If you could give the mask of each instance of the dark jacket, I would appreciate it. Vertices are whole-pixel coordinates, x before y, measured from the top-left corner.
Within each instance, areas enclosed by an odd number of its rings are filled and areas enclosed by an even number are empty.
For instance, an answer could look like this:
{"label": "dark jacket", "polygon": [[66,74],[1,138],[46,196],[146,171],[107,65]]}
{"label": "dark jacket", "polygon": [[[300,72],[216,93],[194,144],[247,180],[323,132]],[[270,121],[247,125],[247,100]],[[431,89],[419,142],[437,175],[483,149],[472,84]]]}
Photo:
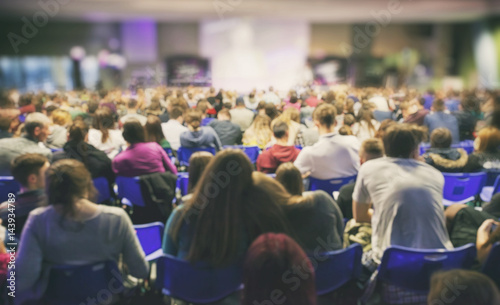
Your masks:
{"label": "dark jacket", "polygon": [[284,146],[276,144],[267,150],[262,152],[259,156],[257,160],[257,170],[266,173],[274,173],[279,165],[283,163],[290,162],[294,162],[300,152],[300,150],[293,146]]}
{"label": "dark jacket", "polygon": [[464,169],[465,172],[488,171],[500,171],[500,152],[476,152],[470,155],[467,163]]}
{"label": "dark jacket", "polygon": [[145,203],[145,207],[140,207],[134,206],[132,216],[131,216],[133,224],[138,224],[149,223],[158,221],[165,223],[169,217],[172,211],[172,202],[175,196],[175,192],[177,179],[176,175],[170,172],[166,172],[162,173],[156,173],[140,176],[140,184],[142,196]]}
{"label": "dark jacket", "polygon": [[222,145],[234,145],[241,144],[242,134],[240,126],[235,124],[230,121],[226,120],[212,120],[208,126],[212,127],[218,135]]}
{"label": "dark jacket", "polygon": [[457,118],[459,130],[459,133],[460,141],[470,140],[474,140],[474,135],[473,135],[477,121],[477,119],[473,113],[472,112],[464,111],[459,111],[452,114]]}
{"label": "dark jacket", "polygon": [[442,172],[463,172],[465,166],[468,160],[468,156],[466,151],[460,148],[457,149],[453,148],[441,149],[443,148],[430,148],[423,156],[426,163],[434,167]]}

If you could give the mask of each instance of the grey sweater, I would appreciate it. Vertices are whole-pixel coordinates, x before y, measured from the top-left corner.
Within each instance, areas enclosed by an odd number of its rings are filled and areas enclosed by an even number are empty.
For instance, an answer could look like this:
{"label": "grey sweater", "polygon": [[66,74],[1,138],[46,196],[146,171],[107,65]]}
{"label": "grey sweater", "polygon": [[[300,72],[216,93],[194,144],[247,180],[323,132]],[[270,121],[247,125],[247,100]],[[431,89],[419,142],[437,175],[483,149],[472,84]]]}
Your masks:
{"label": "grey sweater", "polygon": [[16,291],[24,297],[41,297],[47,286],[50,266],[63,264],[80,265],[111,260],[118,262],[121,256],[131,275],[138,278],[146,278],[148,274],[148,264],[145,260],[145,255],[137,238],[132,224],[127,214],[121,208],[99,205],[99,211],[95,217],[80,223],[69,220],[61,221],[61,216],[52,206],[37,208],[31,212],[23,230],[16,262]]}

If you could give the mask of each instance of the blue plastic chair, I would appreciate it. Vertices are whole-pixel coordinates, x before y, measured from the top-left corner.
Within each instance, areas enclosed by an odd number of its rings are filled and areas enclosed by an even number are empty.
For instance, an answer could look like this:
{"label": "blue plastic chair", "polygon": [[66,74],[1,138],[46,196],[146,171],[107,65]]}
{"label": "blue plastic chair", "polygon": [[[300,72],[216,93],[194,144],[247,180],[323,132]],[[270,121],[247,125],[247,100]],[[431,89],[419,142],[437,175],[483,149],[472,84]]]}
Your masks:
{"label": "blue plastic chair", "polygon": [[181,166],[189,166],[189,160],[192,154],[199,151],[205,151],[209,152],[215,156],[216,152],[215,148],[211,147],[201,148],[194,148],[180,147],[178,151],[178,156],[179,162]]}
{"label": "blue plastic chair", "polygon": [[482,271],[485,274],[491,278],[497,285],[500,289],[500,242],[496,242],[492,247],[491,251],[486,261],[483,266]]}
{"label": "blue plastic chair", "polygon": [[238,264],[223,268],[216,268],[210,267],[203,263],[191,263],[174,257],[170,255],[163,255],[157,261],[157,274],[156,285],[157,289],[162,289],[163,294],[167,295],[173,298],[197,304],[203,304],[215,302],[221,300],[242,288],[242,266]]}
{"label": "blue plastic chair", "polygon": [[[357,244],[353,244],[347,248],[322,254],[320,258],[316,259],[318,265],[315,272],[316,278],[316,291],[317,295],[325,295],[341,287],[350,281],[359,277],[362,269],[361,257],[363,252],[361,245]],[[324,261],[322,258],[326,256]]]}
{"label": "blue plastic chair", "polygon": [[222,148],[227,149],[229,148],[234,149],[240,149],[247,155],[250,160],[252,164],[255,164],[260,153],[260,148],[257,146],[234,145],[226,145]]}
{"label": "blue plastic chair", "polygon": [[18,182],[14,180],[15,179],[11,176],[0,176],[0,202],[2,202],[8,200],[9,198],[8,193],[12,193],[15,195],[19,192],[20,188],[20,186]]}
{"label": "blue plastic chair", "polygon": [[164,150],[167,154],[171,161],[171,162],[175,164],[176,159],[172,149],[170,148],[164,148]]}
{"label": "blue plastic chair", "polygon": [[177,187],[180,191],[181,195],[184,196],[188,194],[189,177],[189,173],[185,172],[179,172],[178,175],[177,183]]}
{"label": "blue plastic chair", "polygon": [[133,225],[140,243],[145,253],[147,261],[152,261],[163,255],[162,244],[163,235],[164,229],[164,224],[160,222],[156,222],[152,223],[139,225]]}
{"label": "blue plastic chair", "polygon": [[456,145],[452,145],[452,147],[456,148],[460,148],[464,149],[467,153],[468,154],[470,154],[474,152],[474,141],[472,140],[465,140]]}
{"label": "blue plastic chair", "polygon": [[490,202],[493,195],[499,192],[500,192],[500,176],[498,176],[495,181],[493,185],[494,186],[485,186],[483,187],[481,192],[480,195],[481,200],[485,202]]}
{"label": "blue plastic chair", "polygon": [[51,268],[47,288],[42,299],[42,304],[61,305],[70,305],[87,304],[87,298],[100,298],[110,301],[113,295],[117,297],[124,291],[122,276],[115,262],[110,261],[77,266],[68,265],[55,266]]}
{"label": "blue plastic chair", "polygon": [[100,177],[93,179],[93,182],[94,186],[98,192],[98,196],[97,203],[103,203],[103,202],[112,198],[111,196],[109,183],[107,179],[104,177]]}
{"label": "blue plastic chair", "polygon": [[339,191],[342,186],[356,181],[357,175],[356,175],[348,177],[338,178],[337,178],[326,180],[317,179],[313,177],[309,177],[309,189],[310,191],[319,190],[323,190],[332,196],[333,196],[333,192],[335,192]]}
{"label": "blue plastic chair", "polygon": [[486,180],[486,173],[482,172],[478,173],[443,173],[445,180],[443,192],[443,205],[448,206],[454,204],[465,203],[474,200],[475,196],[479,194],[483,187]]}
{"label": "blue plastic chair", "polygon": [[421,155],[425,154],[426,151],[431,147],[430,143],[421,143],[419,147],[419,154]]}
{"label": "blue plastic chair", "polygon": [[452,250],[436,249],[428,249],[424,250],[407,248],[398,246],[393,246],[386,249],[383,255],[381,263],[378,269],[378,273],[377,277],[378,281],[396,286],[408,290],[424,293],[429,290],[430,280],[433,273],[439,270],[462,269],[469,269],[473,264],[476,257],[476,246],[471,243]]}
{"label": "blue plastic chair", "polygon": [[201,122],[201,126],[207,126],[211,121],[215,120],[215,118],[211,118],[205,117],[207,118],[203,118]]}
{"label": "blue plastic chair", "polygon": [[140,186],[139,177],[129,177],[117,176],[116,178],[117,192],[118,198],[121,199],[122,203],[130,206],[134,205],[142,207],[145,207],[145,203],[143,199],[141,190]]}

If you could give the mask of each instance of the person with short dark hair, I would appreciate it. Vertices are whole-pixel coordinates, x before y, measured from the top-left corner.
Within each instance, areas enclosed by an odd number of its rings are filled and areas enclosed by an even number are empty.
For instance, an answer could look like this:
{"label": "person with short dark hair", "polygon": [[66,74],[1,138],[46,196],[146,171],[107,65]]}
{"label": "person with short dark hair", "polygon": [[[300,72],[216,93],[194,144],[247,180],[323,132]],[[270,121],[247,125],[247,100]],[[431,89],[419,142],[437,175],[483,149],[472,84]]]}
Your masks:
{"label": "person with short dark hair", "polygon": [[0,114],[0,139],[9,138],[13,137],[10,129],[11,124],[13,120],[10,117],[6,116],[1,116]]}
{"label": "person with short dark hair", "polygon": [[[45,204],[46,197],[44,193],[45,181],[45,173],[50,165],[48,159],[42,155],[34,153],[29,153],[16,157],[11,164],[11,171],[14,178],[20,185],[20,192],[15,195],[15,202],[10,204],[6,201],[0,205],[0,217],[3,221],[3,225],[7,227],[9,210],[15,209],[16,222],[15,223],[15,233],[18,238],[20,236],[29,213],[33,210]],[[3,201],[8,198],[2,198]]]}
{"label": "person with short dark hair", "polygon": [[[260,236],[254,241],[248,250],[243,269],[243,280],[244,288],[242,294],[242,298],[241,305],[267,304],[271,300],[278,301],[272,304],[293,305],[315,305],[316,301],[315,278],[314,269],[308,257],[300,246],[291,238],[284,234],[267,233]],[[285,274],[292,273],[295,268],[301,268],[301,276],[300,285],[292,286],[283,279]]]}
{"label": "person with short dark hair", "polygon": [[189,129],[183,125],[184,120],[183,115],[183,109],[180,107],[172,107],[170,114],[170,118],[167,123],[162,123],[161,125],[163,133],[166,139],[170,143],[172,150],[177,151],[181,145],[180,142],[180,135]]}
{"label": "person with short dark hair", "polygon": [[383,140],[386,157],[368,161],[362,165],[358,175],[353,195],[353,217],[357,222],[372,223],[372,251],[366,255],[373,264],[379,264],[384,250],[391,245],[398,245],[420,249],[452,249],[453,247],[449,239],[445,224],[444,209],[442,202],[444,179],[441,173],[426,163],[419,161],[419,143],[411,127],[406,124],[391,126],[385,135]]}
{"label": "person with short dark hair", "polygon": [[29,114],[26,118],[24,125],[25,135],[21,137],[0,139],[0,176],[11,176],[11,161],[21,155],[28,153],[39,153],[46,157],[49,161],[52,160],[52,152],[47,148],[39,145],[44,142],[50,134],[50,130],[49,127],[51,122],[49,118],[41,113],[35,112]]}
{"label": "person with short dark hair", "polygon": [[457,118],[459,130],[460,137],[460,141],[470,140],[474,140],[474,130],[475,132],[477,122],[481,115],[480,103],[477,97],[473,95],[467,95],[461,100],[458,111],[452,114]]}
{"label": "person with short dark hair", "polygon": [[298,156],[294,163],[304,176],[310,175],[315,178],[324,180],[329,179],[352,176],[357,174],[359,167],[359,158],[358,153],[360,146],[359,140],[354,136],[342,136],[334,131],[336,123],[335,119],[336,115],[336,108],[332,105],[324,103],[318,106],[313,113],[313,119],[314,123],[318,129],[320,136],[318,142],[311,146],[304,147]]}
{"label": "person with short dark hair", "polygon": [[280,164],[288,162],[294,162],[301,151],[292,145],[288,145],[289,135],[289,128],[285,121],[278,121],[274,123],[273,129],[273,133],[277,143],[267,150],[263,151],[259,156],[257,160],[257,170],[266,173],[274,173]]}
{"label": "person with short dark hair", "polygon": [[467,152],[461,148],[451,148],[452,139],[450,131],[445,128],[436,128],[431,134],[431,147],[423,156],[426,163],[431,165],[442,172],[462,172],[468,160]]}
{"label": "person with short dark hair", "polygon": [[221,109],[217,115],[217,119],[210,122],[208,126],[213,128],[219,137],[220,141],[223,146],[228,145],[236,145],[241,144],[242,138],[242,134],[240,126],[239,126],[231,121],[231,112],[227,109]]}
{"label": "person with short dark hair", "polygon": [[143,127],[139,121],[135,120],[129,120],[124,125],[123,136],[129,145],[127,149],[115,157],[112,163],[113,171],[119,176],[131,177],[154,173],[169,171],[177,175],[177,170],[171,161],[164,149],[156,142],[145,142],[145,133]]}
{"label": "person with short dark hair", "polygon": [[127,114],[123,116],[119,119],[120,126],[124,126],[122,125],[127,121],[131,119],[135,119],[140,121],[140,122],[143,126],[145,125],[147,120],[146,116],[137,113],[137,111],[139,107],[138,102],[136,99],[132,98],[128,100],[127,107]]}
{"label": "person with short dark hair", "polygon": [[460,139],[459,132],[459,128],[457,119],[453,115],[444,112],[446,109],[444,101],[441,99],[436,99],[433,103],[432,109],[433,113],[426,115],[424,119],[424,124],[428,129],[429,135],[436,129],[442,127],[447,128],[451,132],[453,144],[459,143]]}
{"label": "person with short dark hair", "polygon": [[455,305],[493,305],[500,304],[500,293],[498,288],[492,280],[484,274],[474,271],[455,269],[453,270],[437,272],[432,275],[430,282],[430,289],[427,300],[428,305],[442,304]]}
{"label": "person with short dark hair", "polygon": [[[48,284],[49,277],[43,275],[49,273],[51,266],[58,265],[82,265],[99,262],[112,261],[125,266],[131,276],[139,278],[147,278],[149,266],[130,219],[126,212],[121,208],[95,204],[92,200],[94,189],[90,174],[81,162],[71,159],[54,162],[46,172],[46,190],[48,206],[38,208],[30,213],[22,234],[16,260],[16,302],[19,297],[20,304],[24,304],[23,300],[29,299],[36,300],[40,298]],[[107,302],[113,301],[110,293],[106,298]]]}
{"label": "person with short dark hair", "polygon": [[188,126],[188,130],[184,132],[180,135],[180,142],[182,147],[194,148],[203,147],[201,148],[213,147],[218,151],[222,149],[222,145],[220,140],[217,134],[213,128],[208,126],[201,126],[202,114],[199,110],[195,109],[189,109],[185,114],[185,119]]}

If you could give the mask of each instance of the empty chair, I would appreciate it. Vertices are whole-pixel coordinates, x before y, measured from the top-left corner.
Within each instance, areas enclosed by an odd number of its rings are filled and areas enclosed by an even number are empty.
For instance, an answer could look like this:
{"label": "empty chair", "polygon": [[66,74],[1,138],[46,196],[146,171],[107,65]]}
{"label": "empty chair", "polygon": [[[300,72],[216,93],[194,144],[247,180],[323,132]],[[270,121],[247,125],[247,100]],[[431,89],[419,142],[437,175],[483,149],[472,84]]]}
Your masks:
{"label": "empty chair", "polygon": [[189,173],[185,172],[182,172],[178,173],[177,187],[180,191],[181,195],[184,196],[188,194],[189,178]]}
{"label": "empty chair", "polygon": [[233,149],[241,149],[247,155],[251,162],[251,163],[255,164],[260,153],[260,148],[257,146],[234,145],[226,145],[222,148],[226,149],[230,148]]}
{"label": "empty chair", "polygon": [[500,289],[500,242],[496,242],[492,247],[487,259],[486,260],[483,266],[482,271],[482,272],[490,277],[497,285]]}
{"label": "empty chair", "polygon": [[110,190],[110,186],[108,180],[104,177],[99,177],[94,179],[93,178],[93,183],[98,193],[97,203],[102,203],[108,200],[111,200],[112,198]]}
{"label": "empty chair", "polygon": [[20,186],[18,182],[14,180],[15,179],[11,176],[0,176],[0,202],[2,202],[10,198],[7,194],[12,193],[15,195],[19,192],[20,188]]}
{"label": "empty chair", "polygon": [[77,266],[71,265],[63,265],[51,267],[48,284],[49,283],[42,300],[42,304],[61,305],[73,305],[86,304],[88,298],[96,299],[100,302],[111,303],[112,298],[117,298],[124,290],[122,283],[122,278],[115,262],[109,261]]}
{"label": "empty chair", "polygon": [[122,203],[130,206],[135,205],[140,207],[144,207],[145,205],[144,199],[143,199],[141,190],[140,185],[139,177],[130,177],[116,176],[116,183],[118,191],[117,194]]}
{"label": "empty chair", "polygon": [[476,255],[476,250],[475,245],[471,243],[452,250],[434,249],[414,249],[397,246],[392,246],[386,249],[383,255],[381,263],[378,269],[378,273],[377,277],[378,281],[411,291],[423,293],[428,292],[429,288],[431,275],[436,271],[440,270],[461,269],[469,269],[475,261]]}
{"label": "empty chair", "polygon": [[486,180],[486,173],[481,172],[479,173],[462,173],[458,174],[452,173],[443,173],[445,180],[443,191],[443,203],[446,207],[452,204],[465,203],[474,200],[475,196],[479,194],[483,187]]}
{"label": "empty chair", "polygon": [[160,222],[156,222],[152,223],[139,225],[133,225],[140,243],[146,255],[145,259],[148,261],[154,260],[163,255],[162,244],[162,240],[164,228],[164,224]]}
{"label": "empty chair", "polygon": [[193,303],[200,304],[211,303],[222,299],[241,289],[242,277],[242,268],[240,264],[236,264],[223,268],[216,268],[210,267],[203,263],[193,263],[176,258],[166,254],[158,258],[157,265],[157,274],[156,285],[157,289],[162,289],[163,294],[167,295],[173,298]]}
{"label": "empty chair", "polygon": [[316,269],[316,289],[317,295],[325,295],[341,287],[348,282],[357,278],[360,274],[362,269],[361,258],[363,250],[360,244],[353,244],[347,248],[322,254],[322,257],[326,256],[326,260],[318,260],[318,266]]}
{"label": "empty chair", "polygon": [[494,186],[485,186],[483,187],[481,192],[480,195],[481,200],[485,202],[490,202],[493,195],[499,192],[500,190],[500,176],[497,176],[497,177],[493,185]]}
{"label": "empty chair", "polygon": [[342,186],[351,183],[355,182],[357,175],[349,177],[337,178],[326,180],[317,179],[312,177],[309,178],[309,190],[311,191],[318,190],[322,190],[333,196],[333,192],[335,192],[339,191]]}
{"label": "empty chair", "polygon": [[211,147],[202,148],[198,147],[196,148],[180,147],[178,151],[178,156],[179,162],[181,166],[189,166],[189,160],[191,156],[194,152],[202,151],[206,151],[212,153],[214,156],[216,152],[215,148]]}

